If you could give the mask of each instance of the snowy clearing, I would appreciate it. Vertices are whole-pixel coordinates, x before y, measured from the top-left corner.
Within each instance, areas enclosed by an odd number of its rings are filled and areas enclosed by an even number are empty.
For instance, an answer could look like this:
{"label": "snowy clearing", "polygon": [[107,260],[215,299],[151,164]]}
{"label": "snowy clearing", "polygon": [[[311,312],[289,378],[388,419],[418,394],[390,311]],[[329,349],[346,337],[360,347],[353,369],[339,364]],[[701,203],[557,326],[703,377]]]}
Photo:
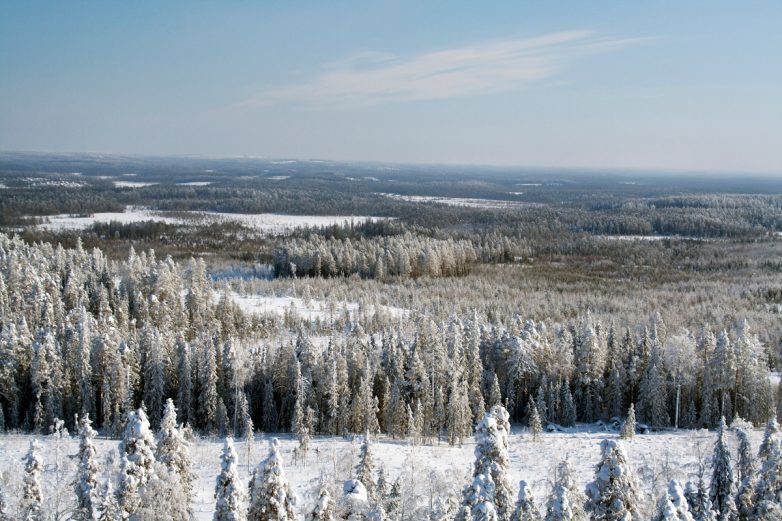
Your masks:
{"label": "snowy clearing", "polygon": [[[232,292],[229,297],[246,313],[253,314],[271,314],[282,315],[286,313],[291,313],[310,322],[319,321],[333,321],[336,316],[343,316],[346,312],[352,317],[364,313],[373,315],[378,311],[373,304],[364,309],[358,302],[339,302],[308,299],[286,296],[278,296],[256,295],[243,296]],[[409,316],[409,310],[388,306],[379,306],[381,312],[395,318],[403,318]]]}
{"label": "snowy clearing", "polygon": [[89,216],[78,216],[64,214],[40,217],[46,221],[39,227],[50,230],[77,230],[86,228],[96,223],[108,223],[114,221],[126,224],[137,222],[152,221],[181,225],[192,224],[206,224],[226,222],[235,222],[264,234],[280,235],[290,233],[297,228],[339,225],[348,222],[358,223],[378,220],[378,217],[360,216],[291,215],[271,214],[242,214],[211,212],[179,212],[175,213],[155,211],[144,207],[127,207],[124,212],[114,212],[96,213]]}
{"label": "snowy clearing", "polygon": [[148,209],[139,207],[129,207],[123,212],[112,212],[96,213],[89,216],[75,216],[65,214],[41,217],[47,221],[40,225],[41,228],[54,231],[73,230],[77,230],[87,228],[96,223],[103,223],[118,222],[124,224],[129,224],[137,222],[151,221],[162,222],[170,224],[182,224],[184,220],[176,218],[164,216],[157,212],[154,212]]}
{"label": "snowy clearing", "polygon": [[213,183],[210,181],[195,181],[193,182],[189,182],[177,183],[178,185],[185,186],[201,187],[210,185]]}
{"label": "snowy clearing", "polygon": [[414,202],[431,203],[435,203],[461,207],[496,209],[513,209],[536,206],[540,206],[540,203],[532,203],[516,201],[473,198],[460,198],[429,196],[404,195],[389,193],[381,193],[379,194],[392,199]]}
{"label": "snowy clearing", "polygon": [[[475,447],[473,438],[468,438],[462,447],[443,444],[414,446],[405,441],[379,436],[372,445],[375,468],[382,466],[391,482],[401,475],[406,491],[414,491],[423,506],[428,502],[431,489],[447,491],[458,498],[472,471]],[[510,440],[510,477],[515,488],[522,478],[531,486],[538,506],[543,506],[550,491],[555,465],[567,457],[574,465],[580,485],[584,486],[594,478],[594,467],[599,461],[601,439],[616,439],[616,434],[584,428],[582,432],[545,434],[541,442],[533,442],[529,435],[515,428]],[[699,430],[640,435],[623,443],[646,500],[656,499],[669,479],[693,480],[697,472],[699,453],[708,461],[716,436],[714,432]],[[293,452],[298,443],[292,436],[283,433],[280,438],[284,471],[298,497],[297,512],[301,516],[313,506],[321,480],[336,490],[344,480],[352,478],[358,459],[360,437],[353,440],[337,437],[315,436],[304,462],[294,463]],[[214,483],[220,468],[221,438],[199,438],[190,448],[194,470],[198,476],[195,486],[194,509],[196,520],[211,520],[214,507]],[[78,438],[65,438],[60,446],[61,476],[56,475],[56,440],[51,436],[40,437],[44,462],[44,497],[55,498],[57,489],[65,489],[65,498],[71,500],[71,482],[76,463],[68,457],[78,452]],[[21,493],[21,480],[17,477],[23,474],[23,459],[32,435],[5,435],[0,438],[0,481],[12,512]],[[270,436],[257,433],[248,458],[247,442],[236,440],[240,478],[247,485],[252,468],[266,457]],[[117,452],[118,440],[96,439],[97,459],[102,465],[101,479],[106,480],[107,455],[113,460],[110,475],[116,476],[118,460]],[[762,430],[749,432],[753,447],[756,451],[762,437]],[[730,435],[730,442],[735,451],[735,436]]]}
{"label": "snowy clearing", "polygon": [[[118,188],[139,188],[151,186],[159,184],[155,182],[144,182],[122,181],[113,181],[114,186]],[[134,174],[122,174],[125,175],[136,175]]]}

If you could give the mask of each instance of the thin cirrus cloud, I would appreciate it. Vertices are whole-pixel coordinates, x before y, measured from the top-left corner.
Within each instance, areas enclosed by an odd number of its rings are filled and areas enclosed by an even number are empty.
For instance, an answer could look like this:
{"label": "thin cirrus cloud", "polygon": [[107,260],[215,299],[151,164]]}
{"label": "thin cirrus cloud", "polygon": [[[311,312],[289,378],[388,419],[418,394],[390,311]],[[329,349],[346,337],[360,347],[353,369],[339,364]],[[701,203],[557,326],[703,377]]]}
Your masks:
{"label": "thin cirrus cloud", "polygon": [[550,33],[535,37],[495,40],[405,57],[398,57],[387,53],[369,52],[357,54],[340,61],[323,65],[321,73],[306,81],[263,91],[240,104],[259,107],[287,103],[291,103],[322,107],[337,107],[371,105],[385,102],[435,100],[496,93],[510,90],[552,77],[561,72],[568,64],[585,55],[614,50],[649,40],[649,38],[616,38],[600,36],[592,31],[578,30]]}

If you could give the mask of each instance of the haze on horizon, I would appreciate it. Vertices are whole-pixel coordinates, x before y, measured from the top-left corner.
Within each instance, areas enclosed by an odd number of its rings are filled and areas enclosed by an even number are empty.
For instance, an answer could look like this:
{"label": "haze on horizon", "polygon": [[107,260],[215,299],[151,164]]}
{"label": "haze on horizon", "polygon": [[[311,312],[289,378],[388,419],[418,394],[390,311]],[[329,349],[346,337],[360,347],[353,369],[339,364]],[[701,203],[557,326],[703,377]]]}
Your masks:
{"label": "haze on horizon", "polygon": [[659,2],[633,5],[617,1],[545,3],[497,2],[489,4],[462,1],[290,2],[143,2],[119,4],[92,1],[0,3],[0,150],[118,153],[160,155],[259,156],[409,163],[457,163],[551,167],[620,168],[782,174],[782,33],[778,29],[782,4],[772,1]]}

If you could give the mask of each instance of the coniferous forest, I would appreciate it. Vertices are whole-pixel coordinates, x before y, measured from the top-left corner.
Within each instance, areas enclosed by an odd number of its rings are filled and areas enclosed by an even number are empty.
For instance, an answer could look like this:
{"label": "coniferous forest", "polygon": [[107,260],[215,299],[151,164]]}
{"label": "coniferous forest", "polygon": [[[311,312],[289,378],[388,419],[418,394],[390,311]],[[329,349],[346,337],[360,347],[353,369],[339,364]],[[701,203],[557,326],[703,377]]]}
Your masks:
{"label": "coniferous forest", "polygon": [[[387,169],[371,164],[275,163],[262,160],[136,159],[0,154],[0,432],[0,519],[419,520],[769,520],[782,518],[782,447],[776,421],[782,409],[782,184],[769,178],[703,180],[653,175],[611,173],[434,167]],[[537,452],[555,450],[551,461],[540,461]],[[440,469],[437,459],[454,461],[453,469]]]}

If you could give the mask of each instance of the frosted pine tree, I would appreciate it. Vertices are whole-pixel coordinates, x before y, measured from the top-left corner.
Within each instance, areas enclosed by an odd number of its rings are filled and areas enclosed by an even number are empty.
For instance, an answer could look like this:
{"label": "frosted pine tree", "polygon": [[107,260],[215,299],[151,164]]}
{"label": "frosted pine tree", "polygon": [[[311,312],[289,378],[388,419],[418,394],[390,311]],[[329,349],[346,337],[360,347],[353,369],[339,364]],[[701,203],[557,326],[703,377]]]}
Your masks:
{"label": "frosted pine tree", "polygon": [[[495,502],[496,492],[496,487],[490,475],[486,474],[479,474],[473,477],[473,482],[463,490],[464,499],[463,504],[464,510],[470,513],[470,519],[477,521],[498,521],[500,520]],[[466,517],[456,519],[463,521]]]}
{"label": "frosted pine tree", "polygon": [[470,404],[466,390],[467,382],[462,378],[452,378],[450,386],[448,404],[446,411],[446,427],[448,435],[448,441],[451,446],[457,444],[461,446],[463,439],[471,434],[473,422]]}
{"label": "frosted pine tree", "polygon": [[764,501],[779,502],[782,498],[782,450],[779,443],[772,443],[769,448],[767,456],[760,471],[756,489],[755,501],[757,505]]}
{"label": "frosted pine tree", "polygon": [[43,521],[44,517],[42,502],[43,499],[41,481],[43,469],[43,462],[40,452],[40,446],[37,440],[33,439],[30,443],[29,450],[25,459],[25,474],[23,480],[23,488],[22,497],[19,504],[19,511],[22,515],[21,519],[24,521]]}
{"label": "frosted pine tree", "polygon": [[356,468],[356,479],[361,482],[365,486],[368,496],[371,500],[375,499],[374,465],[372,459],[371,444],[369,436],[369,432],[367,432],[364,437],[359,454],[359,461]]}
{"label": "frosted pine tree", "polygon": [[529,422],[529,427],[532,437],[532,441],[540,441],[542,434],[543,430],[540,417],[538,413],[537,407],[533,402]]}
{"label": "frosted pine tree", "polygon": [[[507,475],[509,462],[509,436],[510,432],[509,415],[505,408],[500,405],[496,405],[488,412],[477,426],[475,436],[476,441],[474,470],[473,474],[474,480],[473,484],[465,489],[463,505],[473,505],[473,519],[488,515],[488,506],[476,509],[470,498],[487,498],[482,503],[490,503],[499,521],[506,521],[510,519],[513,507],[513,500],[510,483]],[[480,490],[476,490],[476,478],[477,484]]]}
{"label": "frosted pine tree", "polygon": [[275,438],[270,441],[269,455],[255,470],[250,485],[250,503],[247,517],[248,521],[294,521],[296,517],[294,510],[295,501],[289,484],[285,476],[279,451],[279,441]]}
{"label": "frosted pine tree", "polygon": [[347,521],[367,521],[370,508],[369,499],[366,488],[361,481],[352,479],[344,482],[340,517]]}
{"label": "frosted pine tree", "polygon": [[631,404],[628,410],[627,416],[622,426],[620,434],[620,439],[631,439],[634,437],[636,429],[636,421],[634,405],[635,404]]}
{"label": "frosted pine tree", "polygon": [[305,521],[334,521],[334,509],[333,502],[326,488],[321,488],[317,501],[311,512],[306,516]]}
{"label": "frosted pine tree", "polygon": [[402,491],[401,478],[397,478],[393,484],[387,497],[386,504],[386,513],[389,520],[393,521],[397,521],[401,520],[402,514]]}
{"label": "frosted pine tree", "polygon": [[695,521],[689,510],[689,506],[679,482],[675,480],[670,480],[667,491],[661,498],[658,504],[657,512],[652,521]]}
{"label": "frosted pine tree", "polygon": [[[11,517],[7,514],[7,506],[4,493],[0,487],[0,521],[11,521]],[[0,281],[1,283],[1,278]]]}
{"label": "frosted pine tree", "polygon": [[515,509],[511,517],[511,521],[543,521],[540,512],[534,502],[531,490],[527,484],[523,479],[519,484],[519,491]]}
{"label": "frosted pine tree", "polygon": [[556,472],[556,480],[550,497],[547,504],[545,521],[584,521],[587,517],[584,509],[586,497],[580,489],[575,478],[575,470],[570,462],[566,460],[559,463]]}
{"label": "frosted pine tree", "polygon": [[762,463],[768,458],[773,444],[779,444],[777,437],[779,430],[779,425],[775,417],[772,417],[768,419],[765,429],[764,437],[759,449],[758,457]]}
{"label": "frosted pine tree", "polygon": [[[181,487],[178,476],[163,465],[157,464],[155,473],[141,490],[141,504],[138,510],[130,517],[130,521],[189,521],[193,518],[188,499]],[[160,500],[165,497],[165,501]]]}
{"label": "frosted pine tree", "polygon": [[221,457],[221,473],[216,477],[215,496],[216,501],[213,521],[246,521],[246,495],[237,468],[237,458],[232,438],[226,438]]}
{"label": "frosted pine tree", "polygon": [[690,511],[695,521],[716,521],[716,515],[713,509],[703,477],[704,469],[702,465],[701,466],[697,485],[689,481],[685,486],[685,498],[687,499]]}
{"label": "frosted pine tree", "polygon": [[116,521],[121,518],[121,513],[113,487],[111,479],[107,479],[103,489],[98,508],[98,512],[97,521]]}
{"label": "frosted pine tree", "polygon": [[119,448],[121,456],[120,478],[118,494],[123,519],[128,519],[135,515],[141,507],[141,491],[154,475],[155,455],[155,443],[146,414],[140,407],[139,409],[128,414],[127,422]]}
{"label": "frosted pine tree", "polygon": [[601,445],[601,461],[596,467],[594,481],[589,484],[586,490],[588,499],[586,508],[592,519],[604,521],[640,521],[638,486],[629,465],[621,442],[612,440],[602,440]]}
{"label": "frosted pine tree", "polygon": [[757,480],[755,463],[751,447],[747,433],[742,429],[737,429],[736,433],[739,440],[738,457],[738,466],[737,464],[739,488],[736,497],[736,505],[738,512],[738,517],[739,521],[749,521],[753,513],[754,505],[754,497]]}
{"label": "frosted pine tree", "polygon": [[191,502],[193,494],[193,485],[197,477],[192,470],[192,464],[188,444],[177,427],[177,411],[170,397],[166,402],[160,429],[157,438],[156,460],[178,477],[181,487],[187,499],[187,505]]}
{"label": "frosted pine tree", "polygon": [[717,516],[718,521],[731,521],[736,518],[737,512],[734,500],[735,486],[735,479],[727,437],[727,427],[723,416],[720,421],[720,425],[712,459],[712,477],[709,492],[709,496]]}
{"label": "frosted pine tree", "polygon": [[99,501],[98,488],[98,478],[99,466],[96,460],[96,450],[92,440],[97,433],[91,426],[89,416],[85,414],[79,422],[79,442],[77,478],[75,482],[75,490],[77,501],[76,510],[74,514],[74,521],[93,521]]}

